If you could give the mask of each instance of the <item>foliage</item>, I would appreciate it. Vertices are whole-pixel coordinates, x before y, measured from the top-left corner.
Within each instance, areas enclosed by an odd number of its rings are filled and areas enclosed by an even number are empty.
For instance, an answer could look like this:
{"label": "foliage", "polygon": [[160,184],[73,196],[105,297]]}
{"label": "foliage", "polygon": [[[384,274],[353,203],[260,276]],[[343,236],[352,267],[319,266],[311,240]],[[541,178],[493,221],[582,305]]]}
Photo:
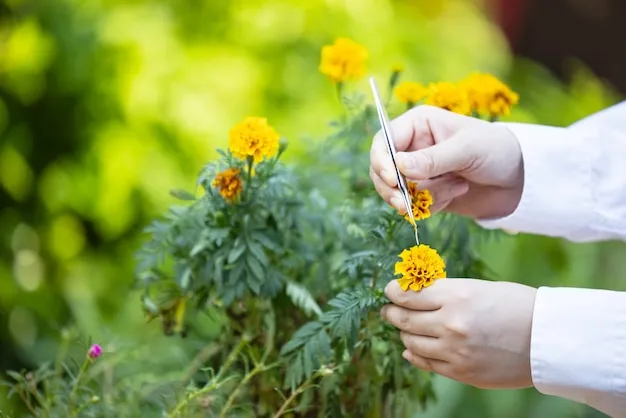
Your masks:
{"label": "foliage", "polygon": [[[171,381],[160,379],[157,402],[154,397],[156,390],[132,394],[124,384],[104,393],[106,383],[96,379],[98,371],[119,377],[124,365],[115,366],[106,355],[97,360],[88,356],[78,373],[70,366],[52,369],[45,364],[35,371],[12,375],[12,393],[18,393],[34,415],[104,416],[121,414],[120,402],[145,416],[160,411],[172,417],[211,411],[220,415],[281,416],[287,413],[310,416],[404,416],[436,399],[429,375],[412,368],[400,355],[402,345],[397,332],[379,319],[376,311],[387,301],[382,290],[390,280],[399,254],[414,238],[411,225],[376,196],[367,176],[367,150],[378,125],[376,114],[360,92],[347,92],[348,85],[339,82],[336,89],[346,112],[330,126],[335,130],[317,149],[311,148],[310,155],[318,162],[300,173],[280,162],[287,145],[262,118],[249,118],[231,131],[231,150],[218,150],[220,158],[207,164],[200,172],[195,191],[175,190],[171,194],[182,201],[146,229],[149,238],[137,253],[136,287],[143,290],[142,305],[149,319],[159,318],[166,335],[199,334],[192,319],[207,314],[220,331],[206,347],[219,347],[216,352],[200,361],[201,366],[184,376],[185,393],[180,398],[180,375]],[[440,250],[450,275],[486,276],[485,267],[473,250],[483,234],[464,218],[442,215],[418,223],[422,241]],[[401,76],[393,70],[388,83],[389,95]],[[471,105],[463,90],[453,97],[456,105],[461,96]],[[444,96],[441,107],[447,107]]]}

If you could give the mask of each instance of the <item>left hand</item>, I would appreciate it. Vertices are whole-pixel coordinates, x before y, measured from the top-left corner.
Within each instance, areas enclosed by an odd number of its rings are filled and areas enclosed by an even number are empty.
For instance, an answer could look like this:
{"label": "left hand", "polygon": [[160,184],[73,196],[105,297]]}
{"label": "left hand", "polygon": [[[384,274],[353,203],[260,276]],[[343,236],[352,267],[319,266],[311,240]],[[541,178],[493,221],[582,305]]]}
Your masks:
{"label": "left hand", "polygon": [[472,279],[445,279],[436,281],[433,285],[418,292],[402,290],[395,279],[386,286],[385,293],[392,303],[382,308],[381,314],[384,319],[401,330],[401,338],[406,349],[402,356],[418,368],[433,372],[460,382],[481,388],[522,388],[532,386],[530,359],[530,344],[533,313],[536,288],[509,282],[494,282]]}

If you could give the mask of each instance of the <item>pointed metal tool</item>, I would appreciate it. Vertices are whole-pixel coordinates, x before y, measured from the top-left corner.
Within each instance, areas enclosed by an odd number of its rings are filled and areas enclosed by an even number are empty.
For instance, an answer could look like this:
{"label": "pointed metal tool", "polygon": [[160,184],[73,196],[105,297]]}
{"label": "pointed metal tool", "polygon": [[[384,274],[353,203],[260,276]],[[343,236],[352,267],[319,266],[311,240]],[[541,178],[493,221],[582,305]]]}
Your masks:
{"label": "pointed metal tool", "polygon": [[397,153],[389,120],[381,99],[376,83],[372,76],[370,79],[370,84],[376,107],[382,131],[384,135],[389,153],[393,163],[397,178],[398,186],[401,192],[407,211],[410,221],[414,228],[415,232],[415,237],[417,245],[419,245],[419,241],[416,221],[412,209],[412,199],[408,190],[406,179],[400,172],[397,166],[396,157]]}

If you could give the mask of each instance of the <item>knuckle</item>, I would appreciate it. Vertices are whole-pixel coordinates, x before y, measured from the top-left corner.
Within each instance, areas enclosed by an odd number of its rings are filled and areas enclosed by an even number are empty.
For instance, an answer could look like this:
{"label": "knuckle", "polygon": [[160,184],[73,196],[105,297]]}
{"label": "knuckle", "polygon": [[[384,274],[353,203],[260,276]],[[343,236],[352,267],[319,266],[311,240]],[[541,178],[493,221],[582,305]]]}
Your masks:
{"label": "knuckle", "polygon": [[436,164],[434,159],[431,153],[426,151],[421,152],[421,156],[418,167],[419,166],[423,172],[430,173],[434,171]]}
{"label": "knuckle", "polygon": [[445,322],[444,325],[445,330],[450,334],[454,336],[465,338],[469,336],[470,331],[470,327],[468,321],[463,318],[455,317]]}

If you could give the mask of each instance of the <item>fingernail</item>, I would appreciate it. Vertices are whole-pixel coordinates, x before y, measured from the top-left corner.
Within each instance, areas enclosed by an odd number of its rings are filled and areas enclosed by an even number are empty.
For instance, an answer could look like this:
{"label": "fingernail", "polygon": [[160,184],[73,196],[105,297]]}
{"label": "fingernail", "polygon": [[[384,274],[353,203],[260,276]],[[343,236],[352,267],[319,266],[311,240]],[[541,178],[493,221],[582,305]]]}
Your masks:
{"label": "fingernail", "polygon": [[411,354],[410,354],[409,350],[404,350],[402,354],[402,356],[405,360],[410,361]]}

